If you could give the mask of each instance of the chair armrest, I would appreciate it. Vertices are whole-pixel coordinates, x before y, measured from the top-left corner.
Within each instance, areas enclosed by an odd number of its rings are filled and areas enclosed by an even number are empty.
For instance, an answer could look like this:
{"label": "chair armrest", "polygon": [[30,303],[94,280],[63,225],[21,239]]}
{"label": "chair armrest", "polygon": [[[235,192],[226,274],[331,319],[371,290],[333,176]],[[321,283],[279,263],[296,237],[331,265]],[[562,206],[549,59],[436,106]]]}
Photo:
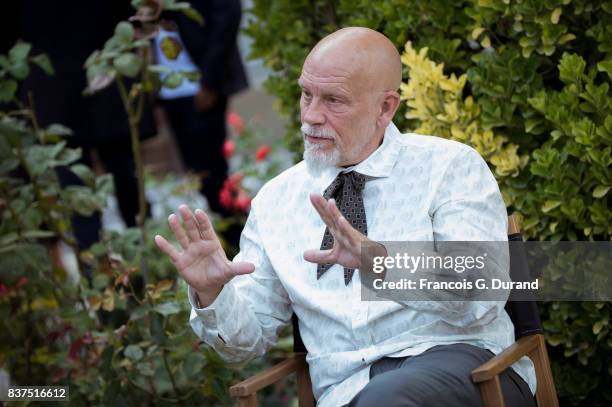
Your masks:
{"label": "chair armrest", "polygon": [[299,368],[306,364],[305,359],[305,355],[301,354],[297,354],[239,383],[230,387],[230,395],[233,397],[242,397],[254,394],[258,391],[284,378],[293,373],[297,372]]}
{"label": "chair armrest", "polygon": [[540,342],[538,337],[541,335],[532,335],[521,338],[503,351],[472,371],[472,378],[475,383],[491,380],[496,376],[501,373],[524,356],[525,356],[538,346]]}

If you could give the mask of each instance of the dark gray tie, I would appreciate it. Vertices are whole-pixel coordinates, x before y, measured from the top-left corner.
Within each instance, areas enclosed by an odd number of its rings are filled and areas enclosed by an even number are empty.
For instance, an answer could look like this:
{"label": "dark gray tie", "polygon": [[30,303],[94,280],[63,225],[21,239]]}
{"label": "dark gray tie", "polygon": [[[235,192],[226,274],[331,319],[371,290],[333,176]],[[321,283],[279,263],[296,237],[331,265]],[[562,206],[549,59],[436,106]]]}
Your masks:
{"label": "dark gray tie", "polygon": [[[355,229],[367,236],[367,229],[366,216],[363,202],[362,191],[366,182],[372,178],[353,171],[346,173],[340,173],[324,192],[323,196],[327,199],[334,198],[337,206],[342,214],[350,223]],[[334,240],[328,228],[326,227],[321,246],[321,250],[327,250],[332,248]],[[318,264],[317,271],[317,280],[333,265],[326,262],[326,264]],[[353,268],[344,268],[344,275],[345,285],[348,285],[354,272]]]}

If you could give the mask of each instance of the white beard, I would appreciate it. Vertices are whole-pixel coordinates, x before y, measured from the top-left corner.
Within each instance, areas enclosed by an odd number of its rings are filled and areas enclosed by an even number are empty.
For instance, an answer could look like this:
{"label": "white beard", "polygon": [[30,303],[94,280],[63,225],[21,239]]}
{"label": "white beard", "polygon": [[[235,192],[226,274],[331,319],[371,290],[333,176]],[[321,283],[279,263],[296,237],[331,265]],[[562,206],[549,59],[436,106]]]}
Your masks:
{"label": "white beard", "polygon": [[305,140],[304,152],[303,157],[310,175],[317,178],[321,173],[330,168],[336,167],[340,157],[340,153],[337,147],[333,147],[332,151],[321,151],[321,146],[319,145],[313,144]]}
{"label": "white beard", "polygon": [[311,135],[330,138],[335,141],[335,136],[332,132],[316,129],[304,123],[301,128],[302,133],[304,137],[304,151],[303,158],[306,164],[309,174],[314,177],[318,177],[327,169],[336,167],[340,159],[340,151],[335,143],[329,151],[323,151],[327,146],[322,145],[309,142],[305,137],[305,135]]}

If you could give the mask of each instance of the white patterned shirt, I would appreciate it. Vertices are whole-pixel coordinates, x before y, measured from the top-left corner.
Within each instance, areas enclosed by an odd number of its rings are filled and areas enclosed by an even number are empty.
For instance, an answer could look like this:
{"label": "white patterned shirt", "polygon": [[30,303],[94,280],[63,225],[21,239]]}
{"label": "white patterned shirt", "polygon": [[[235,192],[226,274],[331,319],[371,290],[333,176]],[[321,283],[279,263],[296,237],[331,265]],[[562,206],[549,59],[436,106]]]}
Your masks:
{"label": "white patterned shirt", "polygon": [[[303,251],[320,248],[325,225],[309,201],[309,193],[324,191],[341,171],[354,171],[376,178],[367,182],[362,193],[367,221],[368,238],[377,241],[507,241],[507,214],[498,186],[486,163],[475,150],[464,144],[436,137],[413,134],[401,134],[392,122],[386,129],[382,144],[365,160],[350,168],[331,168],[316,177],[310,175],[303,161],[285,171],[264,185],[255,198],[240,240],[240,252],[233,261],[249,261],[256,266],[254,273],[237,277],[227,283],[213,303],[202,309],[197,309],[193,289],[188,290],[192,308],[190,322],[195,333],[229,362],[238,362],[262,355],[276,343],[279,329],[290,322],[292,313],[297,314],[302,339],[308,351],[307,358],[315,397],[319,407],[335,407],[346,404],[368,383],[370,365],[383,357],[399,357],[419,354],[436,345],[466,343],[488,349],[496,354],[514,342],[514,328],[502,301],[468,302],[459,310],[449,309],[441,303],[429,302],[362,301],[359,273],[355,272],[349,285],[345,286],[342,266],[334,265],[317,281],[317,265],[303,260]],[[535,372],[530,359],[524,358],[513,367],[535,392]]]}

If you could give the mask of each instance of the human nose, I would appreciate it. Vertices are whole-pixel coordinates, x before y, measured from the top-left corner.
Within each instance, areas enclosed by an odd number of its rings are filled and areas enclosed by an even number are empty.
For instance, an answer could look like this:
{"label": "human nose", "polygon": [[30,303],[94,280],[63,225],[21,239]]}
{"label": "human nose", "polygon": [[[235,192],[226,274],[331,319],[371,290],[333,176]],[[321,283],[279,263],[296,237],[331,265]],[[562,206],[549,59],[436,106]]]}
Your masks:
{"label": "human nose", "polygon": [[302,121],[310,125],[319,125],[324,124],[325,120],[325,116],[322,111],[322,107],[317,98],[313,98],[309,103],[302,103]]}

